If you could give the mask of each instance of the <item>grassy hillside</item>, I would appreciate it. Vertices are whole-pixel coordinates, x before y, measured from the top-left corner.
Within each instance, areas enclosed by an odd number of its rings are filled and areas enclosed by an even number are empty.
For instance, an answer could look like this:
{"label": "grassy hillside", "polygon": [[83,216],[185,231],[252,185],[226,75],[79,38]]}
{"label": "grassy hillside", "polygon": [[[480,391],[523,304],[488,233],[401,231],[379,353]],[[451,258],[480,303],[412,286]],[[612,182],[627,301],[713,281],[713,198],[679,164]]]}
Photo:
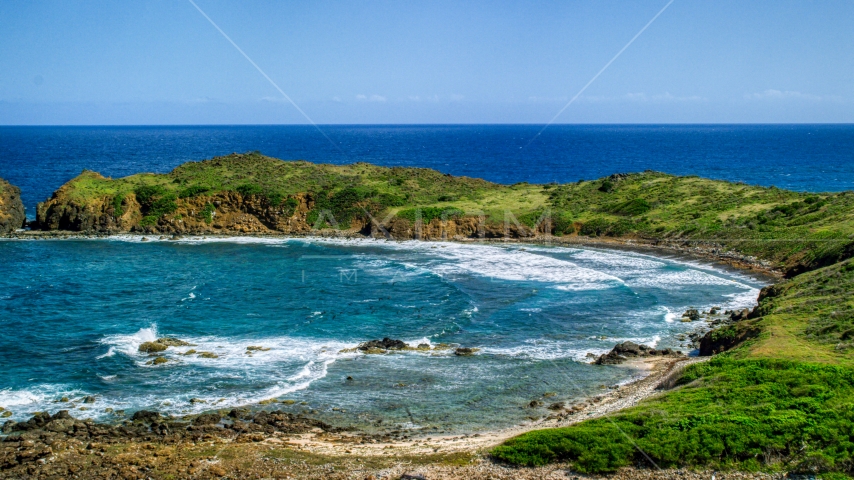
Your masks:
{"label": "grassy hillside", "polygon": [[512,463],[535,465],[558,461],[571,461],[579,471],[604,472],[628,465],[656,463],[659,467],[703,467],[757,470],[838,471],[852,473],[854,466],[854,299],[854,261],[850,260],[807,273],[772,287],[756,311],[760,316],[721,331],[754,328],[762,332],[756,337],[706,363],[689,366],[673,390],[610,417],[583,422],[573,427],[532,432],[511,440],[494,450],[495,457]]}

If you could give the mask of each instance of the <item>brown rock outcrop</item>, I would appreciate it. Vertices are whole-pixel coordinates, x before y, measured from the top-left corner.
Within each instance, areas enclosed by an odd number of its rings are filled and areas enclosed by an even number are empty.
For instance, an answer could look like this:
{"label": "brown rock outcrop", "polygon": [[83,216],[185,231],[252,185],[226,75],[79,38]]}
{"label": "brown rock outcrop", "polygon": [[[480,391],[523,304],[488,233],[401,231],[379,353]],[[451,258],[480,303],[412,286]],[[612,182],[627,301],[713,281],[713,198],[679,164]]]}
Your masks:
{"label": "brown rock outcrop", "polygon": [[23,227],[26,220],[25,210],[22,202],[20,198],[20,189],[12,185],[6,181],[0,178],[0,235],[9,233]]}
{"label": "brown rock outcrop", "polygon": [[594,363],[597,365],[611,365],[620,364],[631,358],[654,356],[678,356],[683,354],[669,348],[658,350],[643,344],[640,345],[630,341],[626,341],[615,346],[609,353],[601,355]]}

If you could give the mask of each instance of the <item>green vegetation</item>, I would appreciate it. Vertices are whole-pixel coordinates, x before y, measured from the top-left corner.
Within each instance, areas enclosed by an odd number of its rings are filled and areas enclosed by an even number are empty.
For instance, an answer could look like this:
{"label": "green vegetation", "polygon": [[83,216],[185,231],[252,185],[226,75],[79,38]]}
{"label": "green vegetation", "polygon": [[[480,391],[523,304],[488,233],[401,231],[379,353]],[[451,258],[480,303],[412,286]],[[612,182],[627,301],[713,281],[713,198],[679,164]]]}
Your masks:
{"label": "green vegetation", "polygon": [[215,208],[211,203],[207,203],[203,209],[200,213],[200,215],[207,224],[211,224],[213,220],[213,216]]}
{"label": "green vegetation", "polygon": [[124,213],[122,206],[124,199],[124,195],[116,195],[113,199],[112,203],[114,211],[114,217],[121,217]]}
{"label": "green vegetation", "polygon": [[399,211],[396,215],[398,218],[402,218],[414,223],[418,220],[419,213],[421,222],[428,223],[435,219],[439,219],[445,221],[449,219],[463,216],[465,212],[459,209],[451,207],[447,208],[437,207],[425,207],[417,209],[408,209]]}
{"label": "green vegetation", "polygon": [[183,199],[196,197],[205,194],[209,192],[210,188],[204,185],[193,185],[179,191],[178,198]]}
{"label": "green vegetation", "polygon": [[749,470],[794,468],[802,471],[850,469],[854,443],[854,370],[843,367],[767,359],[757,360],[735,360],[724,356],[688,367],[679,382],[682,387],[659,399],[609,417],[592,420],[573,427],[532,432],[513,439],[495,449],[492,454],[501,460],[524,465],[540,465],[551,462],[571,461],[579,472],[609,472],[623,466],[650,464],[649,459],[661,468],[700,465],[713,468]]}
{"label": "green vegetation", "polygon": [[136,197],[140,204],[143,217],[140,223],[143,226],[154,225],[162,216],[173,212],[178,209],[176,194],[159,185],[140,185],[134,191]]}

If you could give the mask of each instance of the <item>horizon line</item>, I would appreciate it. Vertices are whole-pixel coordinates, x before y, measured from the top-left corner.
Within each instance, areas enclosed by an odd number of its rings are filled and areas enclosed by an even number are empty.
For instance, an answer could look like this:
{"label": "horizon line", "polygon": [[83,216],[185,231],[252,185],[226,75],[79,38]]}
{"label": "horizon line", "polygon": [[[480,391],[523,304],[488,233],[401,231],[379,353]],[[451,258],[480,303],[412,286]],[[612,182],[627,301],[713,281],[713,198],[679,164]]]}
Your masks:
{"label": "horizon line", "polygon": [[[308,123],[155,123],[149,124],[145,123],[87,124],[58,123],[8,124],[0,123],[0,128],[19,127],[273,127],[290,126],[299,127],[328,126],[334,127],[343,126],[448,126],[542,126],[549,125],[545,123],[525,122],[512,123],[508,122],[464,122],[448,123],[426,122],[412,122],[410,123],[318,123],[313,125]],[[854,126],[854,122],[580,122],[576,123],[554,123],[550,126],[806,126],[810,125],[821,126]]]}

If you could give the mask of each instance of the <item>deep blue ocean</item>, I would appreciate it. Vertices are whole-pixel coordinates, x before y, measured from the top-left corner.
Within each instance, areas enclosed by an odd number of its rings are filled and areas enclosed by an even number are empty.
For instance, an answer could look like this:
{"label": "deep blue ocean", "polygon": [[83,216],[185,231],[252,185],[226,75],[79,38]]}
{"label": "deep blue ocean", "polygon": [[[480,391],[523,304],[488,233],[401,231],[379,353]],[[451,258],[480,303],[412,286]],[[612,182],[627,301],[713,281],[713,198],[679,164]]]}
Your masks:
{"label": "deep blue ocean", "polygon": [[[683,336],[699,326],[678,321],[685,308],[742,308],[752,306],[764,281],[710,264],[624,251],[541,246],[335,240],[210,238],[142,242],[137,235],[104,240],[0,240],[0,405],[18,421],[37,411],[70,409],[75,416],[118,421],[117,410],[155,409],[174,415],[251,405],[270,399],[295,401],[270,407],[308,413],[333,423],[375,428],[377,424],[413,430],[475,431],[517,424],[549,411],[524,408],[531,400],[572,401],[601,392],[641,373],[631,367],[590,365],[588,354],[601,354],[623,339],[689,351]],[[85,167],[115,177],[143,171],[165,172],[185,161],[254,149],[279,158],[336,163],[367,161],[380,164],[420,166],[502,182],[577,181],[619,172],[650,169],[813,191],[850,189],[854,183],[854,129],[850,126],[554,126],[528,146],[537,126],[418,126],[322,127],[335,145],[309,127],[0,127],[0,175],[21,187],[29,209]],[[411,343],[479,348],[473,357],[456,357],[448,349],[369,356],[350,350],[360,342],[388,336]],[[138,351],[140,343],[171,335],[195,345],[166,350],[166,365],[149,365],[151,357]],[[190,349],[215,354],[215,359],[186,354]]]}
{"label": "deep blue ocean", "polygon": [[184,162],[237,152],[258,151],[276,158],[339,164],[358,162],[433,168],[449,174],[479,177],[502,183],[530,182],[534,183],[569,182],[649,169],[680,175],[693,175],[803,191],[837,191],[854,189],[854,125],[552,125],[537,137],[540,125],[472,125],[402,126],[320,126],[326,136],[309,126],[0,127],[0,176],[21,187],[29,215],[34,216],[35,205],[85,168],[114,178],[144,171],[167,172]]}

